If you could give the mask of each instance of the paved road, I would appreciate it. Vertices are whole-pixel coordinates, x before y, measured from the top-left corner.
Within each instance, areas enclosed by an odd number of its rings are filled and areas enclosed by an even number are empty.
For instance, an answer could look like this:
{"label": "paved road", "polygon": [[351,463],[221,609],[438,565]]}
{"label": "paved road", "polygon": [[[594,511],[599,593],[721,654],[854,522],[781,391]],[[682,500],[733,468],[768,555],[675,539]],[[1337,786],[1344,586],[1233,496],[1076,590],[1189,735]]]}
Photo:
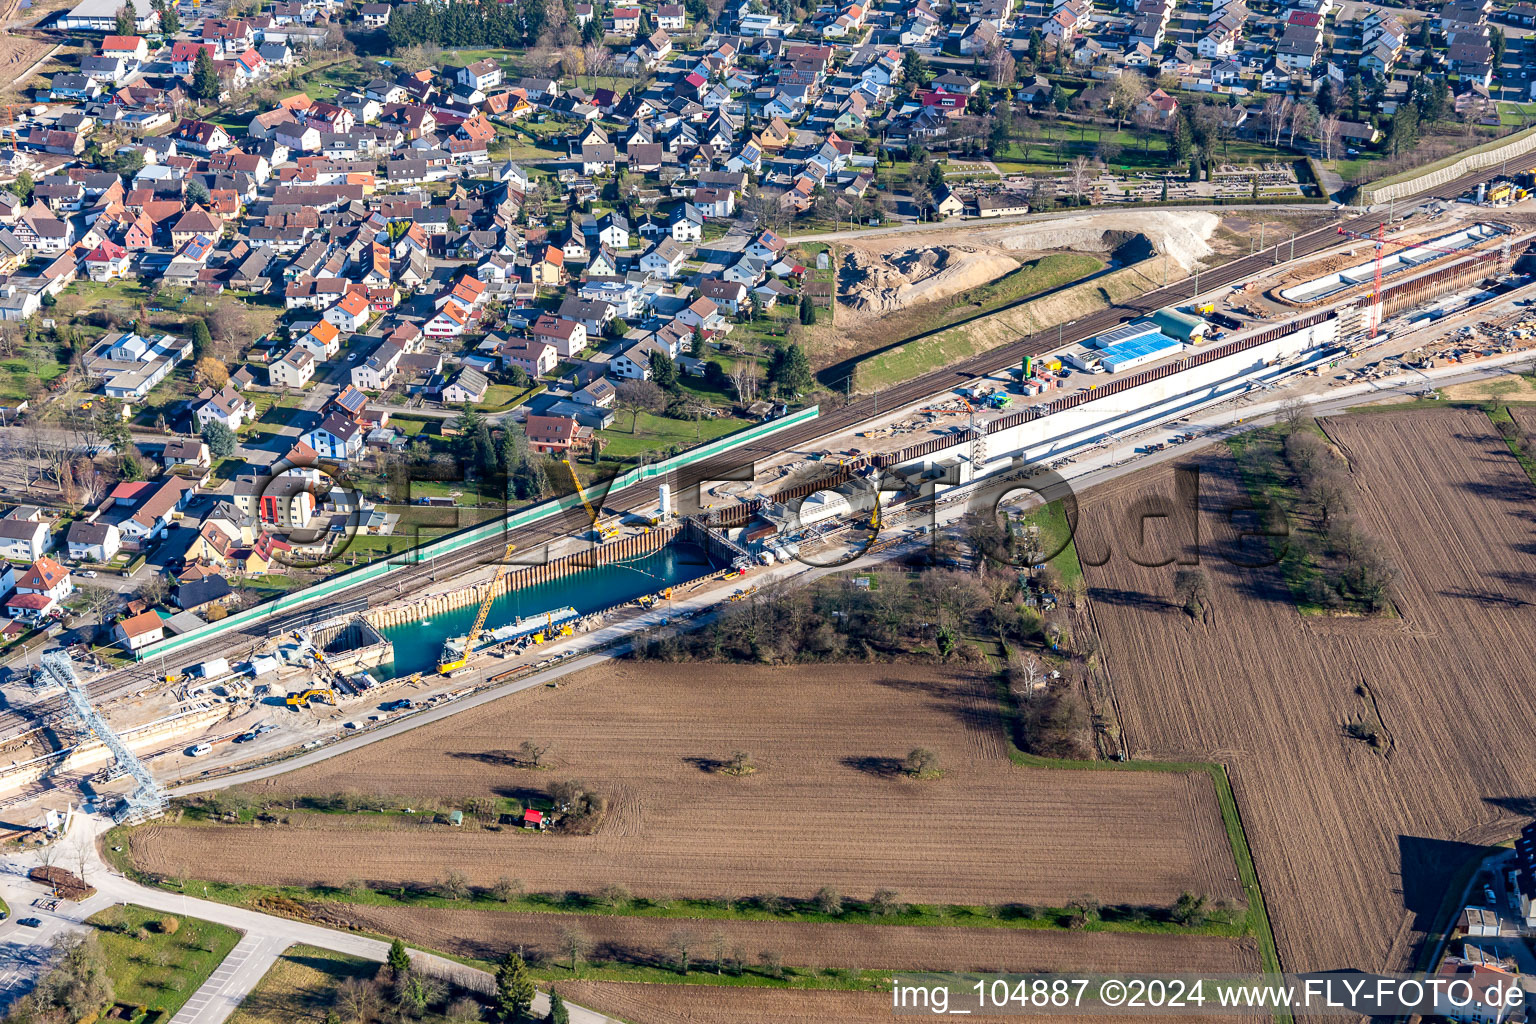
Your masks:
{"label": "paved road", "polygon": [[260,934],[248,932],[207,980],[172,1019],[170,1024],[220,1024],[229,1017],[288,947],[283,938],[271,933]]}
{"label": "paved road", "polygon": [[[388,942],[142,886],[112,871],[100,856],[95,839],[111,825],[107,819],[79,814],[69,835],[58,842],[68,855],[60,862],[77,871],[73,855],[84,846],[87,852],[86,879],[98,892],[83,903],[62,902],[54,912],[30,907],[32,900],[45,894],[43,888],[24,876],[36,862],[30,853],[12,854],[0,859],[3,892],[13,909],[13,919],[0,925],[0,973],[0,982],[14,975],[6,1000],[27,991],[51,958],[44,950],[58,934],[82,930],[86,919],[109,906],[130,903],[170,914],[187,915],[233,927],[243,933],[242,940],[221,966],[173,1019],[173,1024],[220,1024],[241,1003],[284,949],[301,943],[382,963],[387,959]],[[481,992],[494,991],[493,976],[431,954],[412,951],[415,969],[451,980],[459,986]],[[602,1014],[567,1003],[574,1024],[622,1024]],[[40,929],[27,929],[15,924],[14,916],[36,916],[44,923]],[[548,997],[541,992],[533,1002],[536,1013],[548,1013]]]}

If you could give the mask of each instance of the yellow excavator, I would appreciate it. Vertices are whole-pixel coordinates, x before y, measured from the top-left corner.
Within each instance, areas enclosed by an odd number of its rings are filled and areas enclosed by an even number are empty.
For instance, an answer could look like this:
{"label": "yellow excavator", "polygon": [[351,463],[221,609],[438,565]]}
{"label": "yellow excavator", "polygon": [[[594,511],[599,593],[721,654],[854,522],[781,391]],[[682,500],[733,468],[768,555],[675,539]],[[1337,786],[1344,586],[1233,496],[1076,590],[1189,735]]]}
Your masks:
{"label": "yellow excavator", "polygon": [[318,701],[335,706],[339,703],[333,690],[326,688],[313,688],[307,690],[288,694],[286,698],[286,704],[294,708],[307,707],[313,701]]}
{"label": "yellow excavator", "polygon": [[518,545],[509,543],[478,609],[473,626],[465,638],[464,647],[462,651],[445,644],[438,663],[439,674],[446,675],[464,667],[474,646],[484,629],[491,606],[495,598],[498,585],[509,569],[511,555]]}

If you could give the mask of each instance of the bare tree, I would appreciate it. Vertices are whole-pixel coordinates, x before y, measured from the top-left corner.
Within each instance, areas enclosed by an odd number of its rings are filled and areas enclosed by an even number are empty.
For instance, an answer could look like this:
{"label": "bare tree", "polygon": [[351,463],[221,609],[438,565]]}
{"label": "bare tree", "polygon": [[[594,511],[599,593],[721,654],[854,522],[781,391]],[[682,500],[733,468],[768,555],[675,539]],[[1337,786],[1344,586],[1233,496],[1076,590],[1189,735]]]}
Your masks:
{"label": "bare tree", "polygon": [[563,928],[561,942],[563,951],[569,960],[570,969],[573,974],[577,973],[581,964],[589,953],[592,945],[588,936],[578,928],[571,926]]}
{"label": "bare tree", "polygon": [[669,938],[669,946],[675,957],[678,972],[683,975],[687,975],[690,971],[692,950],[697,944],[697,938],[692,931],[681,929],[672,933]]}
{"label": "bare tree", "polygon": [[1318,128],[1319,132],[1319,143],[1323,159],[1330,160],[1334,158],[1336,145],[1340,129],[1340,120],[1335,114],[1330,114],[1321,118]]}
{"label": "bare tree", "polygon": [[632,417],[631,430],[632,434],[636,433],[639,413],[643,411],[656,412],[665,407],[665,396],[660,387],[650,380],[628,380],[618,384],[616,405],[622,410],[630,412]]}
{"label": "bare tree", "polygon": [[1116,131],[1120,129],[1126,120],[1131,117],[1149,92],[1147,79],[1139,73],[1127,70],[1117,78],[1111,92],[1107,112],[1116,119]]}
{"label": "bare tree", "polygon": [[1291,109],[1288,121],[1288,144],[1294,148],[1296,136],[1300,133],[1304,138],[1311,133],[1316,126],[1319,119],[1319,113],[1317,107],[1311,103],[1296,103]]}
{"label": "bare tree", "polygon": [[337,1010],[344,1020],[358,1023],[371,1021],[379,1011],[381,1005],[378,990],[372,981],[356,978],[348,978],[342,984],[337,992],[336,1003]]}
{"label": "bare tree", "polygon": [[470,889],[468,877],[463,871],[456,868],[450,868],[446,872],[439,888],[440,895],[447,899],[458,900],[467,898],[470,894]]}
{"label": "bare tree", "polygon": [[1191,617],[1202,620],[1206,618],[1210,606],[1209,581],[1203,569],[1196,567],[1177,570],[1175,574],[1174,583],[1175,597]]}
{"label": "bare tree", "polygon": [[906,774],[917,778],[930,777],[937,773],[938,767],[938,757],[934,751],[922,747],[918,747],[911,750],[903,762],[903,769]]}
{"label": "bare tree", "polygon": [[540,745],[531,739],[523,741],[519,748],[519,756],[522,762],[534,768],[541,767],[542,757],[550,750],[548,745]]}
{"label": "bare tree", "polygon": [[729,374],[733,389],[741,402],[749,404],[757,399],[760,376],[760,366],[756,358],[744,357],[734,362]]}
{"label": "bare tree", "polygon": [[1093,163],[1083,156],[1078,156],[1072,160],[1068,168],[1068,181],[1071,194],[1080,202],[1089,184],[1096,175],[1096,169]]}

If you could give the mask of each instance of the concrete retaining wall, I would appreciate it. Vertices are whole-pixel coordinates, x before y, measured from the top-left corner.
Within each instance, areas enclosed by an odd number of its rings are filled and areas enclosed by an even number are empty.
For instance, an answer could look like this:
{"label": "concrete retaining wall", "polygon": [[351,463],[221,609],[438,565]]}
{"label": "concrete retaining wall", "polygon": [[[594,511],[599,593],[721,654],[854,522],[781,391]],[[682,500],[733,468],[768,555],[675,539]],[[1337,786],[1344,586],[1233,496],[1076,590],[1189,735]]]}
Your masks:
{"label": "concrete retaining wall", "polygon": [[1475,171],[1482,170],[1501,164],[1505,160],[1536,150],[1536,128],[1528,128],[1485,150],[1472,152],[1446,165],[1413,177],[1382,186],[1362,186],[1356,204],[1368,206],[1391,201],[1399,201],[1443,185]]}
{"label": "concrete retaining wall", "polygon": [[[1164,421],[1247,390],[1250,380],[1263,376],[1267,366],[1288,362],[1306,353],[1330,351],[1339,342],[1339,320],[1332,317],[1260,345],[1050,415],[1027,421],[986,436],[986,455],[981,474],[1003,472],[1021,462],[1044,463],[1098,443],[1108,435],[1131,432]],[[921,465],[928,467],[945,460],[971,457],[971,443],[963,440],[924,456]]]}
{"label": "concrete retaining wall", "polygon": [[[671,525],[553,560],[546,564],[526,567],[509,573],[496,584],[495,595],[500,596],[528,586],[561,578],[571,573],[645,554],[662,548],[676,536],[679,527]],[[401,606],[371,611],[364,616],[376,629],[420,620],[439,613],[480,604],[491,581],[487,580],[438,594]]]}
{"label": "concrete retaining wall", "polygon": [[[583,505],[579,495],[571,494],[425,544],[399,556],[341,574],[303,591],[288,594],[210,624],[141,649],[136,655],[138,659],[172,656],[181,651],[275,617],[283,616],[320,601],[331,601],[363,585],[379,581],[402,569],[498,537]],[[817,418],[820,407],[813,407],[725,436],[668,459],[631,469],[615,477],[609,490],[614,492],[641,482],[660,481],[676,471],[727,454],[734,449]]]}
{"label": "concrete retaining wall", "polygon": [[[0,793],[15,792],[57,772],[86,772],[104,766],[112,759],[111,751],[99,740],[92,738],[76,746],[6,767],[0,774]],[[121,738],[137,754],[153,753],[168,741],[196,734],[228,716],[230,708],[225,705],[211,705],[119,733]]]}

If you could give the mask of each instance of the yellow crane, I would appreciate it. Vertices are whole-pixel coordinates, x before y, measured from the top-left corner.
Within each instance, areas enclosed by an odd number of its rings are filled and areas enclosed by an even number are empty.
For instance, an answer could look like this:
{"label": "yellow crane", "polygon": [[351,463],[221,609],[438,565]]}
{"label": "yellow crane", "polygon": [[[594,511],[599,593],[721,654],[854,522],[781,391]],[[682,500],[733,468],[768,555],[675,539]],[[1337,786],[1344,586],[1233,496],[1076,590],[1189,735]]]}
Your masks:
{"label": "yellow crane", "polygon": [[445,675],[464,667],[475,644],[483,631],[497,587],[509,568],[511,556],[517,545],[513,543],[509,543],[479,607],[473,627],[466,636],[463,651],[457,651],[445,643],[438,665],[438,672]]}
{"label": "yellow crane", "polygon": [[567,452],[561,462],[570,473],[576,494],[588,513],[593,529],[599,533],[600,538],[605,540],[617,535],[618,530],[616,524],[611,523],[603,525],[599,524],[601,509],[593,506],[588,498]]}

